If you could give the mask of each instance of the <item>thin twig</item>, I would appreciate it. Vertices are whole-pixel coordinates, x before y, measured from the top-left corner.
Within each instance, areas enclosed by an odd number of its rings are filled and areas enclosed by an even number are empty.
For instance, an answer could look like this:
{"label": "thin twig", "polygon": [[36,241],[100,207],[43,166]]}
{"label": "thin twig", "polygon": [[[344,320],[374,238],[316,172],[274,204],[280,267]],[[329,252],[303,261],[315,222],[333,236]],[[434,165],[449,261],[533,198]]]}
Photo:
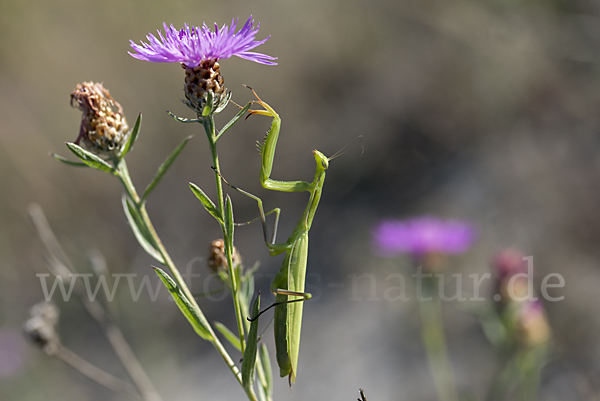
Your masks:
{"label": "thin twig", "polygon": [[66,363],[85,376],[103,386],[111,390],[137,400],[137,392],[135,387],[129,383],[109,374],[103,370],[88,362],[73,352],[61,345],[60,345],[54,356]]}
{"label": "thin twig", "polygon": [[[90,301],[80,283],[76,283],[74,290],[90,316],[103,328],[105,335],[118,358],[132,380],[139,393],[145,401],[163,401],[155,389],[151,381],[135,356],[128,343],[125,339],[121,331],[100,303]],[[42,241],[48,250],[50,259],[50,270],[57,276],[69,279],[69,274],[73,274],[74,266],[64,251],[52,230],[39,204],[30,204],[29,209],[29,214]]]}

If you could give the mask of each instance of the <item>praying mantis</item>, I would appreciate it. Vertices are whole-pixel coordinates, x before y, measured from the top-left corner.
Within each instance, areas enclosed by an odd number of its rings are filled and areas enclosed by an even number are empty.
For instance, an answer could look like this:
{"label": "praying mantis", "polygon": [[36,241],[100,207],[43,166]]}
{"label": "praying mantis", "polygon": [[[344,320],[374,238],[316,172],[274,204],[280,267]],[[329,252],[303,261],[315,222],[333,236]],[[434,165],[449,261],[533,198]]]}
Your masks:
{"label": "praying mantis", "polygon": [[[262,161],[261,165],[260,178],[263,188],[286,192],[309,192],[310,196],[306,207],[297,225],[286,242],[275,244],[280,209],[276,208],[265,214],[262,200],[258,197],[231,185],[221,177],[228,185],[253,199],[257,202],[263,229],[264,239],[271,256],[285,253],[281,267],[271,285],[271,292],[276,295],[276,302],[270,306],[275,308],[274,317],[274,324],[276,355],[281,377],[288,376],[290,385],[295,382],[298,360],[303,308],[303,301],[310,299],[312,294],[304,292],[308,250],[308,236],[321,196],[329,161],[341,154],[344,149],[329,158],[317,150],[312,150],[317,165],[313,182],[297,181],[278,181],[270,178],[281,123],[281,119],[274,109],[260,99],[253,90],[257,105],[263,106],[263,110],[250,110],[250,115],[254,114],[268,116],[273,118],[271,126],[262,143],[258,143]],[[276,214],[272,236],[269,240],[266,218],[271,212]]]}

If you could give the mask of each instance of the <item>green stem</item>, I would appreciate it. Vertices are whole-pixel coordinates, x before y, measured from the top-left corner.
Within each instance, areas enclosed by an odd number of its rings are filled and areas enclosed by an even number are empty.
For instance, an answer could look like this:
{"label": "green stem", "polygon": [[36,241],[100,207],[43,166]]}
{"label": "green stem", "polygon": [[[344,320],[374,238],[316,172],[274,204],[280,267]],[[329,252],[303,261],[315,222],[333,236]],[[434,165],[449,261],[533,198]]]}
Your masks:
{"label": "green stem", "polygon": [[[210,334],[210,341],[221,356],[242,387],[244,388],[240,371],[214,332],[197,303],[185,281],[178,270],[167,251],[155,230],[145,207],[145,203],[142,203],[130,177],[125,160],[121,160],[117,166],[118,176],[124,187],[127,194],[134,203],[140,214],[147,229],[151,236],[158,251],[161,255],[173,278],[197,312]],[[251,388],[249,389],[245,388],[245,391],[251,401],[257,401],[256,396]]]}
{"label": "green stem", "polygon": [[[237,276],[233,270],[233,262],[232,258],[233,250],[233,238],[228,238],[224,223],[221,227],[224,240],[226,245],[225,248],[229,271],[230,284],[231,288],[238,331],[242,355],[245,349],[244,320],[242,316],[242,312],[238,292]],[[224,219],[225,215],[225,204],[217,150],[214,120],[213,116],[203,117],[203,124],[208,140],[212,160],[215,173],[215,179],[217,192],[219,212]]]}
{"label": "green stem", "polygon": [[518,360],[521,381],[518,396],[519,400],[531,401],[537,399],[539,388],[541,372],[542,367],[545,365],[545,347],[544,345],[521,351],[521,354]]}
{"label": "green stem", "polygon": [[449,361],[444,331],[442,325],[442,309],[441,300],[436,295],[433,290],[435,287],[434,283],[423,282],[423,286],[430,290],[431,299],[427,300],[419,300],[419,306],[422,323],[421,334],[423,343],[429,363],[437,395],[438,401],[458,401],[458,397],[456,389],[451,365]]}

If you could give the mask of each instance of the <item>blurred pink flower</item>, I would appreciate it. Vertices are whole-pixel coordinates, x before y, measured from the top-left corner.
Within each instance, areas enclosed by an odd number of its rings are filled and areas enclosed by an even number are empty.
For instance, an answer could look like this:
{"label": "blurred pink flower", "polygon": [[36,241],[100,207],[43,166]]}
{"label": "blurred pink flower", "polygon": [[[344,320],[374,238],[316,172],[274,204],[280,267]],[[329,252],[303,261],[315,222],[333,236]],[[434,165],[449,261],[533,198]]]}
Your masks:
{"label": "blurred pink flower", "polygon": [[373,229],[373,238],[376,247],[383,252],[385,256],[393,256],[403,253],[407,253],[419,257],[431,253],[456,254],[464,252],[472,245],[476,238],[476,234],[474,228],[466,222],[455,220],[442,220],[432,217],[427,216],[403,220],[385,220]]}

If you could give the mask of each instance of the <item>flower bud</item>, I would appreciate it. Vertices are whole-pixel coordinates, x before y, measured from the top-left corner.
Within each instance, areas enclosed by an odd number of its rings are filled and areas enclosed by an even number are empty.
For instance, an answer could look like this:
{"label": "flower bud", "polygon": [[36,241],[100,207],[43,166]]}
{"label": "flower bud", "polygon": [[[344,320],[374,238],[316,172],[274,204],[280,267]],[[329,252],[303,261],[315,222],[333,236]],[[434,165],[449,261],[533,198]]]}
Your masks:
{"label": "flower bud", "polygon": [[[221,270],[228,270],[227,256],[225,250],[225,243],[223,239],[218,239],[211,242],[209,249],[209,256],[207,264],[211,270],[215,273],[219,272]],[[241,265],[241,258],[238,251],[235,245],[233,249],[232,260],[235,268]]]}
{"label": "flower bud", "polygon": [[[220,73],[220,66],[216,59],[207,59],[202,61],[197,67],[187,67],[184,63],[181,67],[185,69],[185,80],[184,91],[186,99],[184,102],[187,106],[196,112],[199,116],[217,113],[225,107],[230,97],[224,85],[224,80]],[[204,109],[208,106],[207,110]]]}
{"label": "flower bud", "polygon": [[32,342],[40,347],[47,355],[55,355],[60,346],[60,341],[55,329],[59,316],[59,309],[54,305],[47,302],[43,302],[33,306],[30,311],[31,318],[24,323],[23,328],[25,336]]}
{"label": "flower bud", "polygon": [[521,345],[527,346],[531,347],[544,344],[550,340],[551,332],[546,316],[543,305],[540,301],[532,301],[528,302],[523,302],[520,306],[518,313],[516,329],[517,331],[517,339]]}
{"label": "flower bud", "polygon": [[507,248],[497,253],[494,259],[493,264],[496,270],[497,276],[500,279],[504,279],[509,278],[518,273],[527,273],[527,262],[525,259],[525,254],[518,250],[511,248]]}
{"label": "flower bud", "polygon": [[74,144],[78,144],[82,141],[86,149],[97,154],[117,154],[125,143],[128,136],[128,126],[121,105],[112,98],[108,90],[104,88],[101,83],[84,82],[77,85],[75,90],[71,93],[71,106],[82,111],[82,120],[79,135]]}
{"label": "flower bud", "polygon": [[527,276],[528,271],[527,266],[527,261],[524,253],[516,249],[508,248],[497,253],[492,263],[495,271],[496,279],[496,294],[500,295],[500,299],[505,303],[526,298],[529,294],[530,282],[531,277]]}

